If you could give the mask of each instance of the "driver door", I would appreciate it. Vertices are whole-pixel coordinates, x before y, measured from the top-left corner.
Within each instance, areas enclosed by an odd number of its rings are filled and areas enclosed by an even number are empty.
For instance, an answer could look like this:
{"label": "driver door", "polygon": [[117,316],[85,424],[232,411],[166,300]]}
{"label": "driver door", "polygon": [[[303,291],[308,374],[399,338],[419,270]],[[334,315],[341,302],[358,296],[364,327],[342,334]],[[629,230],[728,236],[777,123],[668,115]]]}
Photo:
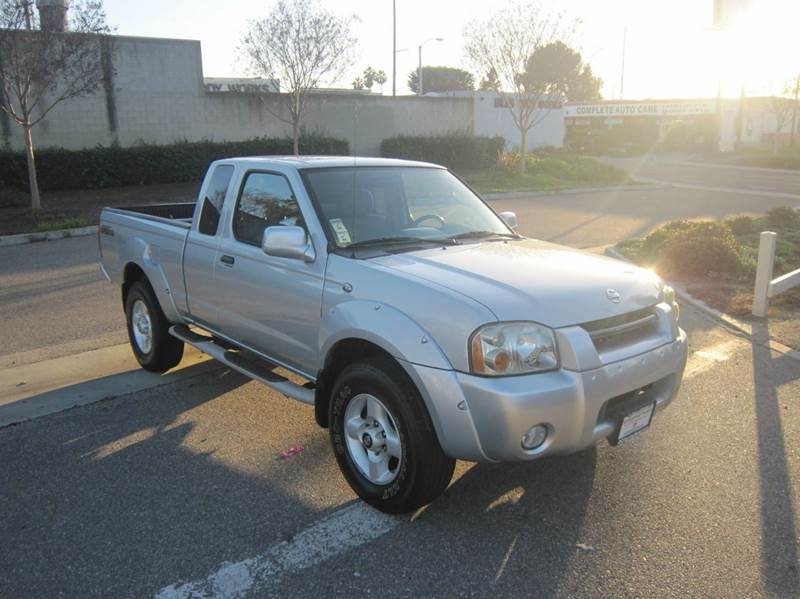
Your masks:
{"label": "driver door", "polygon": [[306,221],[288,179],[281,173],[252,171],[246,174],[235,205],[229,230],[219,240],[215,283],[229,298],[220,315],[222,333],[284,365],[309,375],[316,369],[325,258],[321,251],[313,262],[266,255],[261,248],[262,232],[269,226],[294,225],[306,228]]}

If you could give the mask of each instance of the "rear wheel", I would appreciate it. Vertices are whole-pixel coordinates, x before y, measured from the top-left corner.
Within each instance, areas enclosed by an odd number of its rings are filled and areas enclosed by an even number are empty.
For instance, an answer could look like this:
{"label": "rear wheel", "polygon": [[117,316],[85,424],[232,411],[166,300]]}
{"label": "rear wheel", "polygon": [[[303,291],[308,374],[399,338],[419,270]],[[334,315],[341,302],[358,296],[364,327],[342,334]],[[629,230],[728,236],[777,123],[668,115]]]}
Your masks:
{"label": "rear wheel", "polygon": [[432,501],[445,490],[452,476],[455,460],[445,455],[440,446],[424,402],[404,371],[391,358],[377,358],[350,365],[342,371],[333,386],[330,407],[330,433],[334,452],[341,470],[351,487],[365,501],[384,512],[397,513],[412,511]]}
{"label": "rear wheel", "polygon": [[183,357],[184,343],[169,334],[170,323],[166,318],[151,287],[145,281],[137,281],[131,285],[126,297],[125,308],[128,334],[130,343],[137,360],[144,369],[159,373],[164,372],[177,365]]}

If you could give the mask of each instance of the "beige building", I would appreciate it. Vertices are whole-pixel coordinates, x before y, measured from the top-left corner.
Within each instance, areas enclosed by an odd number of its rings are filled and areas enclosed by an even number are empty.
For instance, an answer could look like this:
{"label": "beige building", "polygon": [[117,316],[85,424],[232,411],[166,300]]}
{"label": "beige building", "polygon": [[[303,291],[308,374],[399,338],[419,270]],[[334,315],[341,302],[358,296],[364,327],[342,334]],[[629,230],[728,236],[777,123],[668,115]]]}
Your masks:
{"label": "beige building", "polygon": [[[36,147],[61,147],[72,149],[114,144],[129,146],[143,143],[164,144],[186,140],[238,141],[257,137],[289,135],[292,127],[274,115],[282,113],[280,99],[274,91],[279,82],[272,80],[203,78],[200,41],[114,36],[113,75],[92,95],[61,102],[33,131]],[[349,140],[351,151],[364,155],[378,155],[381,139],[397,135],[434,135],[457,131],[473,133],[473,103],[472,98],[402,96],[392,97],[349,90],[321,90],[310,95],[305,116],[304,129]],[[23,131],[0,110],[0,146],[20,150],[24,148]]]}
{"label": "beige building", "polygon": [[568,102],[563,108],[567,143],[571,145],[616,147],[657,146],[678,150],[710,150],[731,151],[738,147],[752,147],[771,148],[789,143],[793,132],[800,128],[800,115],[794,115],[795,103],[792,99],[769,97],[747,97],[742,99],[718,98],[624,101]]}

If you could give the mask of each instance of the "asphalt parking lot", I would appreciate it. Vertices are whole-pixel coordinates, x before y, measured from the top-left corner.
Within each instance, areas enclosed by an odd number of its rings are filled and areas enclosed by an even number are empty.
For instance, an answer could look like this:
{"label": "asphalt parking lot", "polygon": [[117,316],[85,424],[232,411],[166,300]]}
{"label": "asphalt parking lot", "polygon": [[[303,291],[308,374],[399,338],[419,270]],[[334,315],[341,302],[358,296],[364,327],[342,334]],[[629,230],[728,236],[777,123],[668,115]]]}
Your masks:
{"label": "asphalt parking lot", "polygon": [[[800,425],[800,362],[739,338],[686,308],[683,321],[690,333],[692,353],[681,394],[672,407],[658,414],[650,430],[613,449],[605,444],[575,455],[516,465],[458,464],[456,476],[444,496],[412,517],[385,517],[358,502],[339,475],[324,431],[315,426],[310,408],[278,396],[258,384],[221,368],[175,383],[0,429],[0,596],[162,597],[243,596],[489,596],[718,597],[795,596],[800,592],[797,525]],[[292,446],[303,450],[284,460],[279,454]]]}

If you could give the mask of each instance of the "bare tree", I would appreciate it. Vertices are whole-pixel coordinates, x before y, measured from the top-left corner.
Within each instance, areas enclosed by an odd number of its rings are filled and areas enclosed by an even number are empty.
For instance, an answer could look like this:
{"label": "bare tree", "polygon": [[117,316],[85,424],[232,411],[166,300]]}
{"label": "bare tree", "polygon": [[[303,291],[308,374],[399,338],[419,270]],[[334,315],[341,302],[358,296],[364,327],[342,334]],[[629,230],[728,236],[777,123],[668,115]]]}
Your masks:
{"label": "bare tree", "polygon": [[316,0],[279,0],[265,19],[250,21],[241,42],[241,49],[254,73],[262,76],[280,79],[282,104],[289,116],[285,117],[281,112],[273,113],[275,117],[292,126],[294,155],[299,155],[299,140],[304,109],[309,91],[323,84],[337,81],[352,64],[357,41],[352,32],[355,17],[342,18],[320,7]]}
{"label": "bare tree", "polygon": [[104,81],[103,59],[107,61],[111,51],[110,32],[101,1],[73,1],[70,6],[69,32],[40,30],[40,20],[32,0],[0,0],[0,106],[24,131],[28,175],[32,210],[37,211],[41,205],[36,169],[32,129],[48,115],[52,109],[65,100],[93,94]]}
{"label": "bare tree", "polygon": [[520,170],[524,173],[526,166],[525,157],[529,130],[545,118],[550,109],[548,103],[543,101],[547,95],[548,85],[539,77],[531,77],[526,68],[530,58],[538,48],[558,40],[569,40],[577,26],[577,22],[566,19],[562,13],[547,10],[538,1],[513,1],[505,7],[483,19],[471,22],[466,26],[464,34],[467,40],[465,50],[477,72],[494,73],[496,80],[495,84],[503,105],[507,107],[520,134]]}
{"label": "bare tree", "polygon": [[773,138],[773,154],[777,154],[780,148],[780,135],[788,124],[792,123],[793,128],[794,126],[793,119],[794,103],[789,97],[793,92],[791,83],[787,83],[784,87],[782,95],[774,94],[769,98],[768,111],[775,120],[775,130]]}

